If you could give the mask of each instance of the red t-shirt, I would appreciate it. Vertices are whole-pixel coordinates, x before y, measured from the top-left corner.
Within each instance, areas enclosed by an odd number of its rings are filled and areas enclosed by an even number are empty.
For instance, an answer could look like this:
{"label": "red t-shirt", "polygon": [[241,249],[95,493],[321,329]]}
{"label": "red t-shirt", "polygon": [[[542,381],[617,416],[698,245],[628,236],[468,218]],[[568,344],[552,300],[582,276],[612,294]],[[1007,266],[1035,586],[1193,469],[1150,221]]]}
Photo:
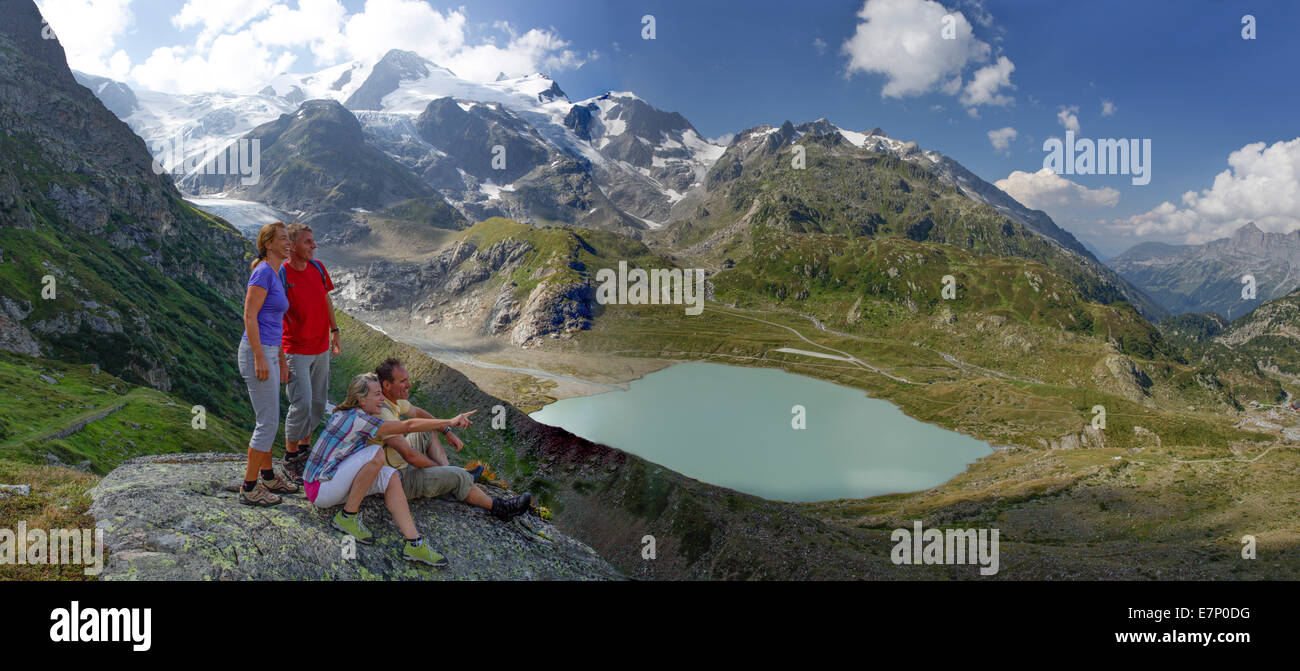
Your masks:
{"label": "red t-shirt", "polygon": [[289,300],[289,309],[285,312],[282,345],[286,353],[316,355],[323,353],[329,348],[331,327],[327,293],[335,288],[327,271],[323,275],[311,262],[301,271],[294,269],[287,261],[283,266],[287,285],[286,294]]}

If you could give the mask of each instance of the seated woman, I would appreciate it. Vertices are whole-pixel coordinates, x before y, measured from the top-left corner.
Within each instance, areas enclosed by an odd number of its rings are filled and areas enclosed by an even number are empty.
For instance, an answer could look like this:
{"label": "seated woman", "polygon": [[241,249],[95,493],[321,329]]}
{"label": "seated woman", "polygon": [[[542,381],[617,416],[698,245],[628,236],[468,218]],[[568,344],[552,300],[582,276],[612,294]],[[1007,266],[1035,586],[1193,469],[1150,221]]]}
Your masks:
{"label": "seated woman", "polygon": [[343,503],[343,507],[334,517],[333,526],[364,543],[373,542],[373,535],[363,524],[358,514],[362,499],[371,494],[384,494],[387,507],[407,541],[402,554],[405,559],[442,567],[447,565],[447,560],[424,542],[413,522],[399,472],[386,465],[382,445],[367,445],[370,438],[423,431],[436,431],[446,427],[464,428],[470,423],[464,412],[452,419],[410,419],[402,421],[384,421],[379,415],[383,398],[378,381],[372,373],[355,376],[349,384],[345,400],[337,406],[326,427],[313,447],[303,474],[306,496],[317,508],[327,508]]}

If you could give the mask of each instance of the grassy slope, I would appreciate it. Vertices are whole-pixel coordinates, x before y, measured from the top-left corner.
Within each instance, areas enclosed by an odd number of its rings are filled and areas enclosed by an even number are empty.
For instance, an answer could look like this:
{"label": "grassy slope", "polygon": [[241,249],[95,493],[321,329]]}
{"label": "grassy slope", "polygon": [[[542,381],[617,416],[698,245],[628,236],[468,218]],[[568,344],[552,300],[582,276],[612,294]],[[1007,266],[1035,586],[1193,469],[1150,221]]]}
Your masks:
{"label": "grassy slope", "polygon": [[[135,386],[106,373],[94,373],[89,365],[75,365],[0,351],[0,483],[32,485],[29,497],[0,497],[0,527],[14,529],[21,519],[30,528],[91,528],[95,521],[85,514],[91,502],[86,492],[121,461],[140,455],[182,452],[243,452],[248,433],[209,413],[205,429],[199,431],[191,425],[191,404],[153,389]],[[78,567],[0,565],[0,579],[87,579]],[[47,439],[53,434],[106,412],[113,411],[65,438]],[[80,465],[89,472],[46,463],[52,459],[65,464]],[[54,380],[53,384],[40,378],[41,374]]]}
{"label": "grassy slope", "polygon": [[[0,227],[0,247],[5,255],[0,267],[0,295],[29,304],[33,312],[23,321],[26,326],[70,312],[88,312],[106,317],[110,309],[120,316],[122,333],[98,333],[83,325],[79,331],[32,335],[50,348],[47,354],[62,361],[97,363],[105,370],[135,384],[149,384],[142,374],[151,364],[165,366],[174,394],[237,422],[251,418],[251,410],[237,372],[231,346],[242,332],[241,307],[194,275],[167,275],[143,258],[140,248],[122,249],[107,241],[127,221],[115,211],[102,235],[92,235],[64,222],[40,195],[54,182],[74,189],[82,175],[63,172],[26,141],[0,136],[0,151],[23,163],[34,215],[39,224],[34,230]],[[244,272],[236,267],[242,262],[214,252],[213,245],[248,248],[247,242],[227,223],[173,197],[172,206],[177,234],[168,240],[148,240],[149,247],[164,247],[172,262],[226,277]],[[42,298],[43,278],[51,273],[57,279],[55,299]],[[99,308],[87,307],[86,302],[95,302]]]}
{"label": "grassy slope", "polygon": [[[670,227],[664,234],[679,247],[702,240],[714,232],[743,221],[772,225],[794,234],[812,233],[854,238],[895,236],[956,246],[976,254],[1012,257],[1037,262],[1053,268],[1090,300],[1109,304],[1124,300],[1118,284],[1123,281],[1109,269],[1065,249],[984,204],[963,196],[924,168],[891,156],[858,149],[835,135],[809,135],[795,142],[806,150],[807,168],[793,169],[790,146],[771,154],[750,156],[736,178],[718,183],[695,217]],[[737,156],[729,153],[710,170],[711,181],[732,173]],[[717,267],[723,256],[741,257],[723,252],[703,259],[708,266]]]}

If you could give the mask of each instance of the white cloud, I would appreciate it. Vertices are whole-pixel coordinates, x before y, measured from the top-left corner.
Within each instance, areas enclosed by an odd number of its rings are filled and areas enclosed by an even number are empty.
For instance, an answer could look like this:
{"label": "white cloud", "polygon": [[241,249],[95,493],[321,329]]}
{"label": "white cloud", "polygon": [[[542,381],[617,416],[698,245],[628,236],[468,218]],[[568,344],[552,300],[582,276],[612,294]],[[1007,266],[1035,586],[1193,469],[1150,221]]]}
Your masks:
{"label": "white cloud", "polygon": [[147,89],[185,93],[219,90],[230,91],[254,90],[263,86],[277,74],[288,69],[295,59],[292,54],[281,51],[277,54],[255,40],[249,30],[237,33],[217,35],[206,53],[201,54],[183,47],[162,47],[155,49],[145,62],[133,68],[131,72],[132,79]]}
{"label": "white cloud", "polygon": [[70,68],[92,74],[120,79],[125,77],[130,66],[130,59],[123,50],[115,48],[116,42],[132,25],[134,18],[130,8],[131,0],[41,0],[36,4],[57,36],[66,53]]}
{"label": "white cloud", "polygon": [[987,131],[987,135],[995,150],[1009,153],[1010,144],[1016,139],[1018,133],[1016,129],[1008,126],[1000,129]]}
{"label": "white cloud", "polygon": [[828,47],[827,43],[819,37],[815,38],[812,44],[815,49],[819,55],[823,55]]}
{"label": "white cloud", "polygon": [[221,34],[237,30],[245,26],[248,22],[271,9],[274,0],[188,0],[179,12],[171,18],[172,24],[180,30],[198,26],[202,28],[196,46],[204,50]]}
{"label": "white cloud", "polygon": [[[952,95],[962,91],[961,76],[967,65],[985,62],[993,52],[991,46],[975,37],[971,24],[961,12],[948,10],[942,5],[931,0],[866,0],[857,15],[860,19],[854,35],[844,42],[842,50],[849,58],[846,74],[881,73],[888,79],[882,90],[882,97],[904,97],[939,91]],[[978,71],[963,93],[963,105],[991,104],[1006,105],[1011,99],[997,94],[999,87],[1010,86],[1009,75],[1014,66],[1004,56],[995,63]],[[944,28],[951,28],[953,39],[943,39]]]}
{"label": "white cloud", "polygon": [[1068,107],[1062,106],[1057,114],[1058,122],[1067,130],[1073,131],[1077,133],[1080,129],[1077,113],[1079,110],[1078,106],[1072,106]]}
{"label": "white cloud", "polygon": [[331,63],[346,57],[349,52],[346,38],[340,31],[348,12],[338,0],[299,0],[296,10],[279,3],[268,10],[265,18],[250,25],[249,29],[258,42],[267,46],[288,47],[305,46],[312,51],[319,65]]}
{"label": "white cloud", "polygon": [[189,93],[218,90],[248,92],[260,89],[267,81],[295,66],[295,55],[307,49],[314,56],[314,70],[351,59],[376,60],[391,49],[411,50],[471,80],[490,81],[503,71],[508,76],[575,69],[600,55],[593,51],[581,56],[569,48],[570,44],[551,30],[532,28],[520,34],[504,21],[492,24],[493,29],[505,35],[504,45],[491,38],[469,40],[469,25],[463,8],[441,11],[420,0],[367,0],[359,12],[350,14],[340,0],[189,0],[171,20],[179,28],[201,28],[196,44],[160,47],[130,72],[131,78],[143,87],[170,92]]}
{"label": "white cloud", "polygon": [[1264,231],[1287,232],[1300,227],[1300,136],[1290,141],[1280,141],[1270,145],[1260,142],[1249,144],[1231,153],[1228,158],[1229,169],[1217,174],[1210,188],[1184,193],[1181,208],[1167,201],[1143,214],[1111,222],[1114,228],[1140,236],[1150,235],[1179,236],[1186,244],[1199,244],[1227,236],[1244,224],[1253,222]]}
{"label": "white cloud", "polygon": [[965,87],[960,101],[966,105],[986,105],[1005,106],[1013,102],[1013,98],[997,93],[1002,88],[1015,88],[1010,81],[1010,74],[1014,71],[1015,67],[1009,59],[1004,56],[998,58],[997,62],[979,69],[974,74],[971,80]]}
{"label": "white cloud", "polygon": [[[502,71],[510,77],[539,71],[548,72],[559,70],[576,69],[587,61],[566,48],[570,43],[561,39],[553,33],[536,29],[532,29],[522,35],[513,37],[504,48],[491,44],[486,44],[463,48],[441,62],[459,76],[479,81],[490,81]],[[588,61],[594,58],[594,52],[586,57]]]}
{"label": "white cloud", "polygon": [[1117,110],[1115,103],[1112,100],[1101,100],[1102,106],[1101,116],[1113,116]]}
{"label": "white cloud", "polygon": [[1081,210],[1115,206],[1119,199],[1120,191],[1109,187],[1090,189],[1069,180],[1046,168],[1034,173],[1014,171],[1006,178],[996,181],[996,186],[1030,209],[1044,210],[1055,219],[1059,213],[1066,219]]}
{"label": "white cloud", "polygon": [[346,38],[350,56],[354,58],[378,58],[391,49],[410,50],[441,64],[464,46],[466,18],[461,11],[448,11],[445,15],[420,0],[367,0],[362,12],[349,16],[342,31]]}

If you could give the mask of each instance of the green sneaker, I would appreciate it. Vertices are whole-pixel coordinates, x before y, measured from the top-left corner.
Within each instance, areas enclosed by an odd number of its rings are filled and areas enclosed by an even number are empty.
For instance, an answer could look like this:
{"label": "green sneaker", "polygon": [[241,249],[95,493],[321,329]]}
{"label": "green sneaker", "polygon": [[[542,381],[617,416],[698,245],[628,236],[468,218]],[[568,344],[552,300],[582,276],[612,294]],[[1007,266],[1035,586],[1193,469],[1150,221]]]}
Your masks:
{"label": "green sneaker", "polygon": [[427,541],[418,546],[414,545],[408,540],[405,544],[403,552],[403,558],[410,561],[421,562],[439,568],[446,567],[449,562],[444,556],[433,550],[431,546]]}
{"label": "green sneaker", "polygon": [[359,514],[350,517],[345,517],[341,509],[333,518],[332,524],[334,528],[355,537],[358,542],[368,544],[375,542],[372,534],[363,523]]}

